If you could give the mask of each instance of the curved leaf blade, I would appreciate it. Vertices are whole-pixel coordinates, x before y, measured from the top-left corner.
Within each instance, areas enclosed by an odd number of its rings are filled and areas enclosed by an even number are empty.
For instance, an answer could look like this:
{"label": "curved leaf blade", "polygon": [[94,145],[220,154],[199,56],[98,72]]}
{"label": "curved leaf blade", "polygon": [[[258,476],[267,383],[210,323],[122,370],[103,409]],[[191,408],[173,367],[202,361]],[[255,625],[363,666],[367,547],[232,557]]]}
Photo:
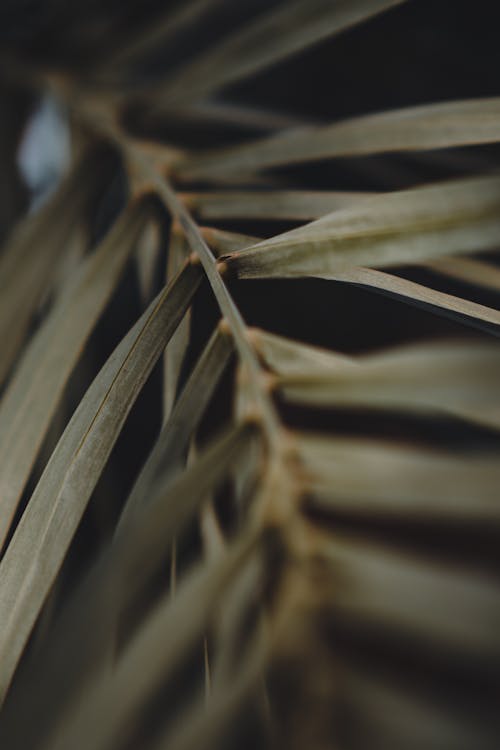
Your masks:
{"label": "curved leaf blade", "polygon": [[117,284],[126,263],[144,226],[147,216],[144,207],[137,207],[126,212],[94,253],[84,260],[75,277],[70,281],[43,324],[31,341],[0,404],[0,464],[2,468],[0,475],[0,551],[3,546],[9,527],[43,439],[69,376],[82,351],[93,328]]}
{"label": "curved leaf blade", "polygon": [[0,565],[0,697],[4,696],[37,616],[60,566],[89,499],[129,411],[142,386],[189,304],[201,280],[201,267],[188,263],[170,285],[160,293],[115,350],[90,387],[62,436],[33,494]]}
{"label": "curved leaf blade", "polygon": [[284,165],[342,157],[353,157],[392,152],[438,149],[496,142],[500,141],[500,98],[490,98],[438,103],[369,115],[319,127],[311,126],[281,132],[252,143],[184,157],[177,165],[179,175],[184,179],[209,179],[230,173],[250,174],[262,169]]}

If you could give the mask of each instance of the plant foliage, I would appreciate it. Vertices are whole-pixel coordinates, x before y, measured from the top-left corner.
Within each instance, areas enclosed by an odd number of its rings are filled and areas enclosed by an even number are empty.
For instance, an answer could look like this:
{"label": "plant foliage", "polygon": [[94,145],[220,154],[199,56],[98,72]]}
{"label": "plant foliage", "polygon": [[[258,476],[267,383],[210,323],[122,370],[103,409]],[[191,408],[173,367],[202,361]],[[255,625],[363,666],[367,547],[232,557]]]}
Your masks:
{"label": "plant foliage", "polygon": [[[0,138],[8,189],[0,217],[4,245],[0,258],[0,746],[9,750],[184,750],[247,747],[491,750],[498,747],[500,448],[500,268],[500,181],[490,162],[500,135],[500,98],[477,97],[424,103],[320,121],[299,106],[294,114],[238,99],[238,86],[270,87],[267,68],[283,83],[311,47],[331,50],[360,24],[376,39],[385,20],[407,8],[406,0],[341,0],[136,2],[7,3],[1,11],[2,98],[6,105]],[[31,213],[13,158],[38,95],[49,92],[66,111],[73,147],[66,175],[45,205]],[[334,98],[336,86],[327,78],[313,89]]]}

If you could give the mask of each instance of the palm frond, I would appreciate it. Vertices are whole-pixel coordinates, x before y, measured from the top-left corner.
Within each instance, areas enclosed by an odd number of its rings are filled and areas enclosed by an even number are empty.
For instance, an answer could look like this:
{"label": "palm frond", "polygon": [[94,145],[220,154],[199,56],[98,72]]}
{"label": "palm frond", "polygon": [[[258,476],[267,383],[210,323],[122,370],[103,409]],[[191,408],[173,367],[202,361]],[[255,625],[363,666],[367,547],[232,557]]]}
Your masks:
{"label": "palm frond", "polygon": [[171,4],[88,1],[73,11],[53,0],[20,36],[18,14],[2,49],[16,91],[51,91],[66,107],[74,145],[68,173],[47,203],[13,228],[11,211],[0,231],[9,235],[0,257],[0,548],[0,746],[20,750],[290,747],[494,750],[498,740],[499,591],[498,586],[500,401],[499,307],[500,181],[494,171],[500,103],[496,96],[469,98],[408,106],[406,101],[377,114],[320,116],[297,87],[294,112],[279,104],[275,81],[292,91],[294,70],[351,39],[346,32],[363,21],[362,48],[394,18],[404,26],[413,6],[400,0],[300,0],[236,4],[207,0]]}

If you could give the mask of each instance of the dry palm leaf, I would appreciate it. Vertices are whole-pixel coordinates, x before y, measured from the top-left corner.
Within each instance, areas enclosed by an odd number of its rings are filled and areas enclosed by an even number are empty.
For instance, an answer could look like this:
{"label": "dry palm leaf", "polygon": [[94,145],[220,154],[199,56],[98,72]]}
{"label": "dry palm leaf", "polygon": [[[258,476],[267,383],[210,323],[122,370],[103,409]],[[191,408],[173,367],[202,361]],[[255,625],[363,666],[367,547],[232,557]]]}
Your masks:
{"label": "dry palm leaf", "polygon": [[368,116],[329,126],[316,128],[310,127],[278,134],[262,141],[209,154],[188,158],[178,164],[179,173],[182,178],[196,179],[212,177],[232,171],[246,172],[280,165],[329,158],[362,155],[395,151],[435,149],[476,144],[498,142],[500,135],[498,127],[499,99],[478,100],[436,104]]}
{"label": "dry palm leaf", "polygon": [[[0,407],[0,746],[20,750],[163,748],[307,747],[491,750],[497,746],[500,592],[498,587],[500,402],[499,304],[500,180],[493,171],[495,150],[436,156],[436,150],[495,144],[500,139],[498,98],[466,98],[354,117],[340,108],[330,123],[311,110],[299,85],[289,112],[265,96],[314,62],[305,52],[322,56],[350,41],[350,27],[377,17],[364,31],[381,35],[386,23],[407,23],[404,0],[301,0],[234,4],[205,0],[171,4],[88,2],[71,10],[52,0],[28,23],[12,9],[3,51],[11,66],[14,87],[48,88],[66,105],[76,146],[70,171],[48,203],[15,228],[0,256],[1,396]],[[414,160],[367,162],[365,156],[416,151]],[[389,177],[402,166],[411,177],[396,190]],[[74,259],[72,237],[85,238],[85,253]],[[241,95],[253,80],[255,105]],[[266,169],[296,166],[270,176]]]}

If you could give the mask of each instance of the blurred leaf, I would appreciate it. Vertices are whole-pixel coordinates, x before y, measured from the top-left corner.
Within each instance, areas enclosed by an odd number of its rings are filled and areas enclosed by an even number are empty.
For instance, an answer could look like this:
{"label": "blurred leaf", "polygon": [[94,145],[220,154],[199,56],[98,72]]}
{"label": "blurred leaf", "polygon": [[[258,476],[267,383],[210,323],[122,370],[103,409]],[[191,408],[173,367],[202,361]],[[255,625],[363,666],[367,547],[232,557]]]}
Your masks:
{"label": "blurred leaf", "polygon": [[237,252],[254,244],[260,240],[254,237],[237,233],[226,231],[213,227],[201,227],[200,230],[205,240],[216,257],[218,258],[230,252]]}
{"label": "blurred leaf", "polygon": [[148,212],[144,205],[136,205],[125,213],[94,253],[82,262],[81,266],[63,289],[61,295],[25,351],[0,405],[0,494],[2,501],[0,508],[0,550],[3,545],[13,517],[42,441],[71,372],[82,353],[90,334],[119,280],[125,265],[148,218]]}
{"label": "blurred leaf", "polygon": [[[242,424],[230,429],[213,441],[188,470],[172,481],[170,476],[159,476],[147,502],[140,503],[134,516],[134,523],[123,523],[115,539],[98,562],[91,568],[83,582],[69,601],[44,650],[28,655],[28,668],[21,675],[21,684],[14,693],[14,702],[6,702],[0,729],[0,739],[5,742],[22,741],[27,748],[40,742],[72,701],[76,706],[91,677],[97,682],[106,670],[116,635],[116,626],[122,613],[163,564],[168,544],[192,521],[209,491],[219,486],[233,464],[239,462],[256,435],[254,425]],[[41,695],[36,684],[49,669],[53,678]],[[20,721],[25,712],[30,712],[30,723]],[[99,628],[94,627],[97,619],[100,624]],[[22,714],[17,709],[24,706]]]}
{"label": "blurred leaf", "polygon": [[156,93],[156,97],[161,96],[161,107],[167,108],[173,103],[177,104],[211,94],[219,89],[268,67],[332,35],[336,34],[381,12],[401,4],[405,0],[338,0],[334,4],[329,0],[293,0],[284,5],[259,16],[240,31],[235,32],[173,74]]}
{"label": "blurred leaf", "polygon": [[123,510],[121,523],[129,523],[129,518],[137,512],[137,508],[147,500],[147,496],[159,475],[173,477],[179,470],[187,453],[188,443],[202,416],[226,366],[233,351],[233,344],[231,337],[217,329],[211,338],[195,367],[169,417],[136,482]]}
{"label": "blurred leaf", "polygon": [[384,750],[388,747],[411,748],[424,747],[430,750],[440,750],[444,747],[452,747],[456,750],[495,750],[496,739],[480,715],[471,716],[455,703],[448,701],[445,695],[430,692],[426,695],[416,681],[405,675],[405,684],[399,679],[392,679],[366,664],[349,664],[337,659],[334,664],[338,675],[337,687],[345,711],[350,711],[357,729],[358,747],[368,746],[375,750]]}
{"label": "blurred leaf", "polygon": [[102,178],[102,174],[96,168],[98,159],[102,164],[102,153],[86,154],[73,168],[61,185],[56,194],[40,211],[21,224],[13,234],[0,258],[0,339],[2,343],[2,356],[0,360],[0,385],[5,379],[19,351],[27,332],[28,327],[43,297],[47,293],[58,258],[64,253],[66,245],[76,225],[84,220],[84,214]]}
{"label": "blurred leaf", "polygon": [[426,643],[445,652],[454,652],[464,659],[476,658],[487,664],[490,659],[498,663],[500,652],[497,634],[500,616],[500,600],[496,581],[461,566],[455,567],[361,540],[331,534],[320,546],[319,554],[330,569],[330,581],[326,584],[333,616],[365,628],[384,628],[391,634],[419,643]]}
{"label": "blurred leaf", "polygon": [[249,219],[306,220],[318,218],[333,211],[347,207],[374,196],[369,193],[319,191],[259,191],[237,192],[228,190],[224,192],[186,193],[183,198],[190,209],[202,220],[243,218]]}
{"label": "blurred leaf", "polygon": [[300,454],[304,467],[304,490],[308,507],[357,517],[399,519],[403,522],[421,522],[447,525],[498,524],[500,520],[500,504],[498,500],[498,485],[500,478],[500,470],[496,456],[475,456],[451,455],[447,452],[400,445],[394,442],[307,435],[299,435]]}
{"label": "blurred leaf", "polygon": [[324,407],[342,406],[373,409],[386,409],[406,412],[449,413],[495,428],[500,427],[500,411],[498,401],[498,384],[500,376],[500,351],[497,345],[463,344],[441,342],[424,346],[402,347],[380,354],[361,357],[350,367],[344,362],[332,357],[332,366],[329,373],[323,362],[318,366],[313,358],[303,372],[296,370],[289,374],[276,360],[275,351],[274,367],[284,375],[277,379],[275,386],[288,400]]}
{"label": "blurred leaf", "polygon": [[494,264],[483,261],[466,258],[452,258],[433,261],[424,264],[432,270],[449,277],[472,285],[500,291],[500,271]]}
{"label": "blurred leaf", "polygon": [[221,738],[232,724],[239,720],[241,710],[251,695],[257,691],[268,652],[264,639],[260,633],[244,660],[235,681],[226,684],[211,697],[207,706],[203,706],[200,700],[192,706],[190,711],[180,717],[173,729],[169,727],[154,745],[154,750],[196,750],[202,745],[206,750],[220,748]]}
{"label": "blurred leaf", "polygon": [[[229,583],[238,576],[252,554],[257,554],[256,543],[258,539],[255,533],[248,533],[237,545],[211,564],[198,567],[174,599],[164,599],[141,628],[117,664],[112,674],[100,681],[82,696],[81,701],[46,746],[55,750],[70,747],[77,749],[88,747],[89,741],[95,750],[102,750],[113,746],[117,738],[124,737],[124,721],[134,715],[155,688],[172,676],[175,669],[199,640],[217,603],[223,595]],[[176,634],[175,638],[165,640],[165,634],[169,629]]]}
{"label": "blurred leaf", "polygon": [[356,365],[356,360],[336,352],[315,347],[258,329],[251,329],[252,342],[268,367],[283,376],[301,375],[305,372],[327,373],[331,374],[337,371],[350,373]]}
{"label": "blurred leaf", "polygon": [[443,102],[364,116],[326,126],[301,128],[296,130],[288,130],[253,143],[188,156],[178,164],[179,175],[184,179],[210,179],[218,175],[235,171],[248,174],[258,170],[275,166],[340,157],[350,157],[389,152],[436,149],[477,144],[498,142],[500,138],[498,119],[500,112],[500,98],[476,99],[454,102]]}

